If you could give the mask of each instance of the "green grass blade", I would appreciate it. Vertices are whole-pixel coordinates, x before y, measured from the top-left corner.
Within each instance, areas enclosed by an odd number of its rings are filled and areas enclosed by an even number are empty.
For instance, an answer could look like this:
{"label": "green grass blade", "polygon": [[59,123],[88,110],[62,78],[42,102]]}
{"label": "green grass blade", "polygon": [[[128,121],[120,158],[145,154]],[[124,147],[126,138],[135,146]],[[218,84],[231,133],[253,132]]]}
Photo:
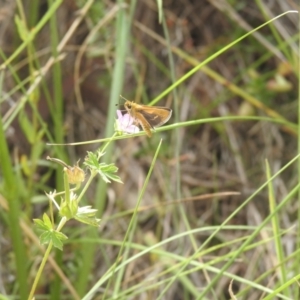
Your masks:
{"label": "green grass blade", "polygon": [[[133,236],[134,238],[134,234],[137,222],[137,218],[138,210],[139,208],[147,187],[149,182],[149,180],[154,168],[156,160],[162,144],[162,140],[160,140],[152,161],[148,172],[144,183],[140,193],[138,197],[137,204],[136,204],[134,212],[131,219],[127,230],[123,240],[123,243],[118,254],[116,261],[119,261],[120,257],[122,256],[122,260],[123,262],[127,259],[129,251],[131,248],[130,244],[127,248],[125,245],[125,242],[129,241],[129,245],[132,241]],[[122,268],[118,274],[116,283],[114,287],[114,290],[113,297],[117,297],[120,291],[122,277],[125,272],[125,268]],[[126,252],[122,255],[122,254],[124,247]]]}
{"label": "green grass blade", "polygon": [[[286,267],[283,262],[284,262],[284,254],[281,237],[280,232],[280,223],[279,218],[277,213],[274,213],[277,204],[276,203],[273,186],[271,179],[270,181],[271,176],[271,172],[269,164],[267,160],[266,161],[266,170],[268,182],[269,200],[270,213],[274,216],[271,221],[274,234],[276,251],[278,263],[280,267],[281,276],[279,276],[279,280],[282,284],[286,282],[287,280]],[[286,289],[282,292],[285,296],[289,296],[289,294]]]}
{"label": "green grass blade", "polygon": [[[136,206],[127,230],[122,243],[116,262],[119,262],[119,260],[122,254],[131,231],[132,231],[133,226],[137,217],[138,209],[140,206],[140,204],[146,189],[156,161],[162,142],[162,140],[160,140],[160,142],[158,146],[154,156],[148,173],[142,188],[141,192],[140,192]],[[93,295],[97,292],[98,288],[102,285],[103,281],[103,276],[90,290],[82,299],[83,300],[87,300],[92,299]],[[105,279],[112,278],[111,274],[113,274],[118,270],[120,269],[120,265],[115,265],[110,274],[105,275]]]}
{"label": "green grass blade", "polygon": [[[115,41],[116,45],[115,68],[114,66],[112,81],[109,104],[107,120],[106,123],[105,136],[109,137],[113,135],[114,131],[114,124],[116,116],[116,109],[115,105],[117,102],[123,86],[124,77],[126,61],[126,56],[129,39],[129,28],[130,24],[128,21],[126,9],[120,9],[117,14],[116,27],[116,31],[117,37]],[[81,276],[79,278],[77,286],[79,294],[81,295],[85,292],[89,275],[94,264],[95,245],[87,245],[82,251],[88,253],[83,256],[82,268],[81,266],[80,272]],[[101,180],[98,184],[95,197],[96,201],[95,206],[100,216],[103,214],[106,198],[107,184]],[[113,151],[113,142],[106,149],[105,161],[111,161]],[[90,229],[88,233],[90,236],[95,238],[96,233],[94,229]],[[124,5],[125,1],[118,0],[118,5]]]}
{"label": "green grass blade", "polygon": [[[282,208],[293,198],[295,194],[299,192],[300,184],[300,183],[294,187],[282,201],[274,210],[271,214],[266,217],[261,224],[249,237],[242,245],[232,258],[230,258],[226,264],[221,268],[219,274],[215,276],[212,280],[204,290],[199,296],[197,299],[201,299],[210,291],[224,273],[237,257],[241,256],[240,255],[249,244],[259,233],[264,227],[274,216],[278,211]],[[221,225],[222,226],[225,222]],[[274,178],[274,176],[271,177]],[[247,199],[246,202],[248,202]]]}
{"label": "green grass blade", "polygon": [[27,45],[31,43],[39,32],[46,24],[49,20],[53,14],[59,7],[62,3],[64,1],[60,0],[56,0],[53,5],[49,8],[38,24],[36,24],[34,28],[30,31],[30,33],[27,38],[14,52],[4,63],[0,65],[0,70],[5,68],[27,47]]}
{"label": "green grass blade", "polygon": [[[25,247],[23,240],[21,229],[19,225],[19,220],[21,213],[19,193],[17,182],[13,170],[13,166],[11,160],[7,142],[3,128],[2,117],[0,113],[0,165],[2,170],[3,182],[4,180],[3,191],[4,196],[8,200],[9,210],[8,216],[9,218],[9,226],[11,234],[12,243],[14,252],[16,265],[16,272],[17,282],[19,287],[19,291],[20,299],[26,299],[28,295],[27,273],[26,268],[26,260],[27,262]],[[1,76],[0,80],[2,81],[3,72],[1,72]]]}
{"label": "green grass blade", "polygon": [[298,13],[298,11],[288,11],[284,13],[283,13],[268,21],[254,29],[249,32],[248,32],[241,37],[237,39],[233,42],[224,47],[196,66],[191,70],[184,75],[178,80],[163,92],[154,99],[151,102],[151,106],[155,104],[161,99],[168,94],[175,88],[181,84],[190,77],[203,67],[229,49],[253,33],[278,19],[289,13]]}

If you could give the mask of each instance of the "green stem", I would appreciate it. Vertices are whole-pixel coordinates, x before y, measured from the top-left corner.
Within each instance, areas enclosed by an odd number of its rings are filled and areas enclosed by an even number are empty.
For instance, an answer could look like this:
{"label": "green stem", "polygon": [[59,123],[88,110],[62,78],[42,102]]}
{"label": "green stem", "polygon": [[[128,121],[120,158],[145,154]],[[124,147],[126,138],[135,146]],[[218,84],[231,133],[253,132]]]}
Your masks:
{"label": "green stem", "polygon": [[[42,261],[38,270],[34,281],[29,295],[28,300],[32,300],[38,283],[41,276],[43,270],[47,261],[53,246],[52,240],[48,246],[45,253]],[[57,232],[61,231],[61,230],[67,221],[67,218],[63,217],[60,222],[56,230]]]}
{"label": "green stem", "polygon": [[[104,152],[109,145],[114,139],[117,135],[117,132],[115,132],[112,136],[103,147],[101,150],[102,154]],[[100,158],[99,156],[98,159]]]}
{"label": "green stem", "polygon": [[50,242],[45,253],[42,261],[38,270],[34,281],[29,295],[28,300],[32,300],[38,283],[41,276],[41,275],[46,263],[51,251],[53,244],[54,243]]}
{"label": "green stem", "polygon": [[96,172],[92,172],[91,175],[86,184],[82,190],[80,194],[77,199],[78,204],[79,203],[81,199],[84,195],[86,191],[90,185],[93,179],[97,173]]}
{"label": "green stem", "polygon": [[[90,185],[92,181],[96,175],[97,173],[92,171],[91,174],[91,175],[81,192],[77,199],[78,204],[79,203],[81,199],[84,195],[86,191]],[[117,133],[114,133],[112,136],[103,147],[101,150],[101,152],[102,154],[105,150],[114,139],[116,137]],[[99,160],[101,156],[98,156],[98,160]]]}
{"label": "green stem", "polygon": [[65,200],[67,204],[70,204],[70,188],[68,178],[67,170],[68,169],[64,168],[64,182],[65,196]]}

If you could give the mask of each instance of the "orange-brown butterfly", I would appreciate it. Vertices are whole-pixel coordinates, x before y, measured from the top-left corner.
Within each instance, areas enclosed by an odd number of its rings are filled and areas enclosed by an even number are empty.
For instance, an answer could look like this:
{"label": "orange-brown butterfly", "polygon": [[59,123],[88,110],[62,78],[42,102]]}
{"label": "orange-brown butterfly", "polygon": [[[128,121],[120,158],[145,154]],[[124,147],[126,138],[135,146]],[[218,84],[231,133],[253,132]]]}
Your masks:
{"label": "orange-brown butterfly", "polygon": [[135,103],[124,98],[126,101],[124,106],[128,113],[143,129],[146,133],[148,137],[152,136],[151,130],[164,124],[169,120],[172,114],[172,110],[166,107],[152,106],[143,105]]}

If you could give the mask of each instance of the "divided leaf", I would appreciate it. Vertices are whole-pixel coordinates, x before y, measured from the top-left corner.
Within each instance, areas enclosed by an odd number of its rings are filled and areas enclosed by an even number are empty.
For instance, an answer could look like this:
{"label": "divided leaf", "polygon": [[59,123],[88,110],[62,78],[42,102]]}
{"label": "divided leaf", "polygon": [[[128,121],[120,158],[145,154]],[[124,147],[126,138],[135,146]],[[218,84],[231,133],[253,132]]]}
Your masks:
{"label": "divided leaf", "polygon": [[38,219],[34,219],[35,224],[37,228],[37,230],[41,232],[40,237],[40,243],[43,245],[49,244],[51,241],[53,244],[53,246],[61,250],[63,249],[63,241],[67,239],[67,236],[60,232],[53,230],[51,221],[47,214],[44,213],[43,218],[43,220]]}
{"label": "divided leaf", "polygon": [[123,183],[119,176],[115,174],[118,170],[118,168],[113,164],[99,163],[99,158],[105,154],[99,151],[98,150],[97,154],[91,153],[93,152],[88,152],[88,155],[85,160],[84,164],[88,167],[93,171],[97,172],[106,183],[111,183],[111,180],[116,182]]}

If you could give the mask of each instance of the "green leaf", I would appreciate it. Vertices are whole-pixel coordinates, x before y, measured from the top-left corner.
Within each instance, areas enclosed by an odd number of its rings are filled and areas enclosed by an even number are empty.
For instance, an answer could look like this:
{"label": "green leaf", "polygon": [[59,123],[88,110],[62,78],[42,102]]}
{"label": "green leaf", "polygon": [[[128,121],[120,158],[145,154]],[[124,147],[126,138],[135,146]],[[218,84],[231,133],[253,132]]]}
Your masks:
{"label": "green leaf", "polygon": [[39,219],[33,219],[34,222],[36,226],[38,231],[42,231],[42,232],[50,229],[45,225],[43,221]]}
{"label": "green leaf", "polygon": [[63,245],[63,241],[67,239],[67,236],[60,232],[53,230],[51,221],[47,214],[45,213],[44,212],[43,219],[43,220],[38,219],[34,219],[34,222],[37,228],[41,233],[39,238],[42,245],[49,244],[51,241],[53,244],[53,246],[61,250],[62,250]]}
{"label": "green leaf", "polygon": [[21,111],[18,118],[20,126],[30,144],[34,145],[35,136],[35,132],[34,128],[31,123],[28,117],[24,111]]}
{"label": "green leaf", "polygon": [[99,171],[100,172],[98,172],[102,179],[107,183],[111,183],[111,182],[108,178],[104,173]]}
{"label": "green leaf", "polygon": [[95,169],[96,171],[99,167],[99,159],[105,154],[99,151],[95,153],[87,151],[87,158],[86,156],[84,164],[90,168],[91,169]]}
{"label": "green leaf", "polygon": [[95,154],[91,152],[88,152],[88,156],[85,160],[84,164],[92,170],[98,173],[101,177],[106,183],[111,183],[111,180],[116,182],[123,183],[119,176],[118,176],[112,173],[116,173],[119,169],[113,164],[99,163],[98,158],[99,160],[99,157],[104,155],[104,153],[98,151],[98,155]]}
{"label": "green leaf", "polygon": [[52,235],[52,240],[53,246],[61,250],[62,252],[63,248],[63,241],[69,238],[63,234],[64,233],[54,231]]}
{"label": "green leaf", "polygon": [[42,245],[50,243],[52,234],[50,231],[44,231],[40,236],[40,242]]}
{"label": "green leaf", "polygon": [[67,238],[68,240],[67,236],[60,232],[58,232],[53,230],[51,231],[45,231],[41,234],[40,238],[40,242],[42,245],[47,244],[49,244],[51,241],[53,244],[53,246],[61,250],[63,249],[63,240],[64,242]]}
{"label": "green leaf", "polygon": [[[37,160],[41,157],[44,150],[45,149],[45,145],[44,141],[40,141],[42,140],[37,136],[32,148],[32,152],[31,157],[32,160]],[[41,132],[40,130],[39,132]]]}
{"label": "green leaf", "polygon": [[50,229],[52,229],[52,223],[50,219],[46,213],[44,213],[43,216],[43,220],[45,225]]}
{"label": "green leaf", "polygon": [[107,174],[105,175],[113,181],[118,182],[123,184],[123,183],[120,177],[116,175],[112,174]]}
{"label": "green leaf", "polygon": [[95,227],[99,227],[101,221],[102,220],[95,217],[80,216],[76,216],[75,219],[82,223],[90,225]]}
{"label": "green leaf", "polygon": [[90,208],[92,207],[90,206],[83,206],[85,207],[80,207],[76,216],[74,218],[80,222],[93,226],[98,227],[100,223],[101,220],[95,217],[95,215],[97,211],[97,209]]}
{"label": "green leaf", "polygon": [[28,36],[28,32],[26,28],[26,26],[23,21],[23,19],[22,21],[18,15],[15,15],[15,23],[20,37],[22,41],[26,41]]}
{"label": "green leaf", "polygon": [[102,172],[117,172],[118,170],[118,168],[113,164],[109,164],[101,163],[100,166]]}
{"label": "green leaf", "polygon": [[44,213],[43,218],[43,220],[39,219],[35,219],[33,220],[36,226],[38,231],[43,231],[41,232],[53,230],[51,221],[50,219],[46,213]]}

